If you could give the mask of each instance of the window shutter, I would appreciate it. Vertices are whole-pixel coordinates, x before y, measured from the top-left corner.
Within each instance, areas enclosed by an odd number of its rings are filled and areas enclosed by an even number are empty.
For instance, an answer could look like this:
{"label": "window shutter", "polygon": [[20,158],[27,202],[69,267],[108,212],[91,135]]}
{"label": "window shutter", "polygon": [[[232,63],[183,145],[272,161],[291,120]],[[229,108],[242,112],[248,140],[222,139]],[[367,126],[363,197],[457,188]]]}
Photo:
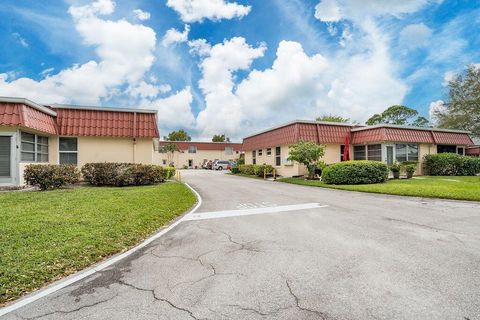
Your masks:
{"label": "window shutter", "polygon": [[9,136],[1,136],[0,139],[0,177],[10,177],[11,175],[11,137]]}

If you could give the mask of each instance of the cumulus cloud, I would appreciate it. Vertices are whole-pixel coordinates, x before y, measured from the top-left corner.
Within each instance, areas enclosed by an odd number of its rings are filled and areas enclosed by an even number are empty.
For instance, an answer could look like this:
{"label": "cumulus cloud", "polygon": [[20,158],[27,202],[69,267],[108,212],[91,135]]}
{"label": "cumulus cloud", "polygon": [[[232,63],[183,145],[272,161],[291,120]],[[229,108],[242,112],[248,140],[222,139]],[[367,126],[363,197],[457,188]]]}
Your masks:
{"label": "cumulus cloud", "polygon": [[411,24],[402,29],[399,40],[400,44],[405,47],[409,49],[414,49],[425,46],[430,38],[432,34],[432,30],[423,23],[417,24]]}
{"label": "cumulus cloud", "polygon": [[337,1],[338,0],[322,0],[316,5],[315,10],[315,17],[320,20],[324,22],[337,22],[341,20],[342,19],[342,15],[340,9],[340,7]]}
{"label": "cumulus cloud", "polygon": [[158,118],[162,131],[171,130],[169,129],[185,128],[189,129],[194,125],[195,119],[191,107],[193,99],[191,89],[188,85],[186,88],[173,94],[168,97],[151,101],[145,101],[145,105],[151,108],[152,106],[158,110]]}
{"label": "cumulus cloud", "polygon": [[133,87],[141,81],[144,75],[151,67],[154,61],[153,53],[156,45],[156,35],[152,29],[141,25],[131,23],[123,19],[115,21],[100,18],[100,16],[114,13],[115,3],[110,0],[98,0],[90,4],[78,7],[74,6],[68,8],[77,29],[85,45],[94,46],[99,61],[91,60],[82,64],[76,64],[53,75],[47,75],[42,79],[38,81],[28,78],[11,79],[5,74],[0,75],[0,95],[26,97],[36,101],[48,103],[67,103],[72,102],[90,104],[98,104],[101,99],[109,98],[117,89],[126,84]]}
{"label": "cumulus cloud", "polygon": [[[301,44],[293,41],[281,41],[277,48],[276,57],[271,67],[264,70],[250,70],[252,61],[263,56],[266,47],[252,47],[242,38],[235,38],[213,46],[210,52],[201,64],[202,76],[200,87],[205,97],[205,109],[200,112],[197,118],[197,128],[200,136],[206,137],[216,132],[226,132],[229,136],[240,138],[247,132],[253,132],[272,125],[298,118],[312,119],[322,113],[331,113],[362,121],[372,114],[380,112],[390,105],[400,103],[408,90],[403,82],[397,79],[395,69],[389,58],[387,44],[381,32],[373,25],[366,24],[368,31],[361,40],[365,47],[358,48],[358,53],[350,55],[341,52],[329,57],[319,54],[307,55]],[[237,84],[233,81],[238,70],[249,70],[246,77]]]}
{"label": "cumulus cloud", "polygon": [[228,2],[224,0],[168,0],[167,5],[178,13],[183,22],[190,23],[197,22],[201,22],[205,19],[216,21],[223,19],[241,18],[249,13],[251,9],[251,6],[247,6],[241,5],[235,2]]}
{"label": "cumulus cloud", "polygon": [[184,27],[184,31],[182,32],[174,28],[168,29],[162,40],[162,45],[166,47],[171,45],[173,44],[187,42],[188,38],[188,35],[190,31],[190,26],[186,24]]}
{"label": "cumulus cloud", "polygon": [[171,86],[166,84],[160,85],[158,85],[150,84],[144,81],[139,82],[136,86],[131,87],[127,90],[129,94],[133,97],[150,98],[155,98],[161,93],[166,93],[170,91],[171,91]]}
{"label": "cumulus cloud", "polygon": [[135,13],[136,18],[142,21],[149,20],[151,16],[152,15],[148,12],[144,11],[140,9],[137,9],[133,10],[134,15]]}
{"label": "cumulus cloud", "polygon": [[188,44],[190,48],[190,50],[189,50],[191,54],[195,54],[201,57],[207,56],[210,53],[211,49],[211,45],[205,40],[207,39],[195,39],[197,40],[188,41]]}

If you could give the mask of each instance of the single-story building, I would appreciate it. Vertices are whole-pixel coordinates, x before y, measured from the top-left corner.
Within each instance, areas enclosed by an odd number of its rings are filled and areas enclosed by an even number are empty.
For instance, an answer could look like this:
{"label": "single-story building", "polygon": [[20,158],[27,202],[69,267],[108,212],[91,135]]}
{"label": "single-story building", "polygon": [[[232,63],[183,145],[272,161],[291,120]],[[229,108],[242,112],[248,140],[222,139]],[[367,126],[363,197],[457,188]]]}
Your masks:
{"label": "single-story building", "polygon": [[80,167],[88,162],[126,162],[150,164],[154,163],[155,151],[158,147],[159,134],[156,111],[151,110],[77,106],[67,105],[41,105],[23,98],[14,98],[0,97],[0,186],[14,186],[23,184],[23,174],[25,166],[32,163],[67,164],[75,164]]}
{"label": "single-story building", "polygon": [[[182,141],[159,141],[159,161],[160,165],[172,165],[180,168],[184,167],[193,168],[200,168],[205,162],[217,160],[232,161],[238,159],[242,153],[242,143],[222,142],[204,142]],[[169,152],[164,152],[163,147],[170,144],[175,144],[179,151]]]}
{"label": "single-story building", "polygon": [[269,164],[275,167],[278,174],[284,176],[298,176],[306,174],[306,168],[302,165],[288,160],[289,146],[300,141],[312,141],[326,146],[325,154],[322,160],[329,164],[343,161],[346,141],[348,137],[350,160],[375,160],[391,164],[395,162],[416,161],[420,163],[417,170],[417,175],[422,173],[422,159],[424,155],[447,152],[454,152],[465,155],[467,146],[474,145],[467,131],[390,125],[386,124],[371,126],[326,122],[307,121],[297,120],[246,137],[243,141],[243,146],[246,164]]}
{"label": "single-story building", "polygon": [[466,154],[472,156],[480,156],[480,145],[478,145],[476,146],[468,147],[466,151]]}

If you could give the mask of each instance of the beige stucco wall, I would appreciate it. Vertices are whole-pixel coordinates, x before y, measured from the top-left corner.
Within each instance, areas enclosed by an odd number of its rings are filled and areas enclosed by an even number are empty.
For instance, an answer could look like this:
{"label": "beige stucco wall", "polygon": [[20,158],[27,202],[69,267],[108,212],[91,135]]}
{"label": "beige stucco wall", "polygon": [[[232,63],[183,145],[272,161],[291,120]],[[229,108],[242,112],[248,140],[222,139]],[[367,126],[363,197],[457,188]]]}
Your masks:
{"label": "beige stucco wall", "polygon": [[[281,145],[281,154],[282,166],[275,166],[275,147],[271,147],[272,151],[270,156],[267,155],[267,148],[262,148],[262,156],[259,156],[258,149],[256,151],[256,164],[268,164],[274,166],[276,170],[277,174],[285,177],[298,176],[307,174],[307,170],[305,166],[300,164],[296,162],[288,162],[287,160],[289,153],[289,145]],[[321,160],[325,161],[327,164],[339,162],[340,160],[340,153],[341,149],[340,144],[327,144],[325,149],[325,153]],[[249,151],[245,151],[245,164],[252,164],[252,150],[247,150]]]}
{"label": "beige stucco wall", "polygon": [[[132,138],[93,137],[78,137],[78,166],[80,167],[87,163],[94,162],[127,162],[134,163],[152,164],[153,160],[153,140],[148,138],[136,139],[136,144],[134,147],[134,142]],[[134,155],[134,150],[136,147],[135,156]]]}
{"label": "beige stucco wall", "polygon": [[169,165],[169,161],[173,161],[176,167],[181,168],[188,165],[189,160],[193,160],[193,167],[197,166],[199,169],[205,160],[212,160],[210,161],[219,160],[235,160],[239,158],[240,154],[235,151],[231,154],[226,154],[224,150],[198,150],[198,148],[196,153],[188,153],[188,149],[182,152],[174,152],[173,156],[169,159],[169,155],[166,153],[162,153],[156,152],[154,159],[154,164],[164,165],[162,160],[166,160],[166,165]]}

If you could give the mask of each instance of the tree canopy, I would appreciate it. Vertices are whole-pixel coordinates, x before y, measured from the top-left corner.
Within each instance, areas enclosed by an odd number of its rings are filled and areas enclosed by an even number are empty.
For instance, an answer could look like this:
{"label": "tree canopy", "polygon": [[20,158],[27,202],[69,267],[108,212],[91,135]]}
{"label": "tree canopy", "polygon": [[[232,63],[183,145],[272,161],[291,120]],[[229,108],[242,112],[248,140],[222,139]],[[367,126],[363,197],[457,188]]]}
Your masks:
{"label": "tree canopy", "polygon": [[325,150],[325,146],[321,145],[311,142],[299,141],[298,143],[294,144],[289,147],[289,155],[288,160],[292,161],[296,161],[306,166],[309,172],[310,178],[314,175],[317,162],[324,156]]}
{"label": "tree canopy", "polygon": [[475,137],[480,137],[480,66],[469,65],[463,73],[456,76],[449,83],[449,97],[448,101],[444,103],[442,107],[434,111],[434,116],[437,126],[444,128],[459,129],[471,131]]}
{"label": "tree canopy", "polygon": [[366,121],[367,125],[385,124],[404,125],[409,125],[425,127],[428,126],[429,122],[426,118],[418,115],[418,111],[414,109],[401,105],[393,105],[385,110],[380,114],[375,114]]}
{"label": "tree canopy", "polygon": [[226,139],[225,134],[221,134],[223,135],[214,135],[212,138],[212,142],[225,142]]}
{"label": "tree canopy", "polygon": [[166,140],[171,141],[191,141],[191,138],[185,130],[181,129],[177,131],[173,131],[169,133]]}
{"label": "tree canopy", "polygon": [[316,118],[316,121],[331,122],[342,123],[346,123],[350,122],[350,119],[348,118],[344,118],[340,116],[331,114],[327,114]]}

